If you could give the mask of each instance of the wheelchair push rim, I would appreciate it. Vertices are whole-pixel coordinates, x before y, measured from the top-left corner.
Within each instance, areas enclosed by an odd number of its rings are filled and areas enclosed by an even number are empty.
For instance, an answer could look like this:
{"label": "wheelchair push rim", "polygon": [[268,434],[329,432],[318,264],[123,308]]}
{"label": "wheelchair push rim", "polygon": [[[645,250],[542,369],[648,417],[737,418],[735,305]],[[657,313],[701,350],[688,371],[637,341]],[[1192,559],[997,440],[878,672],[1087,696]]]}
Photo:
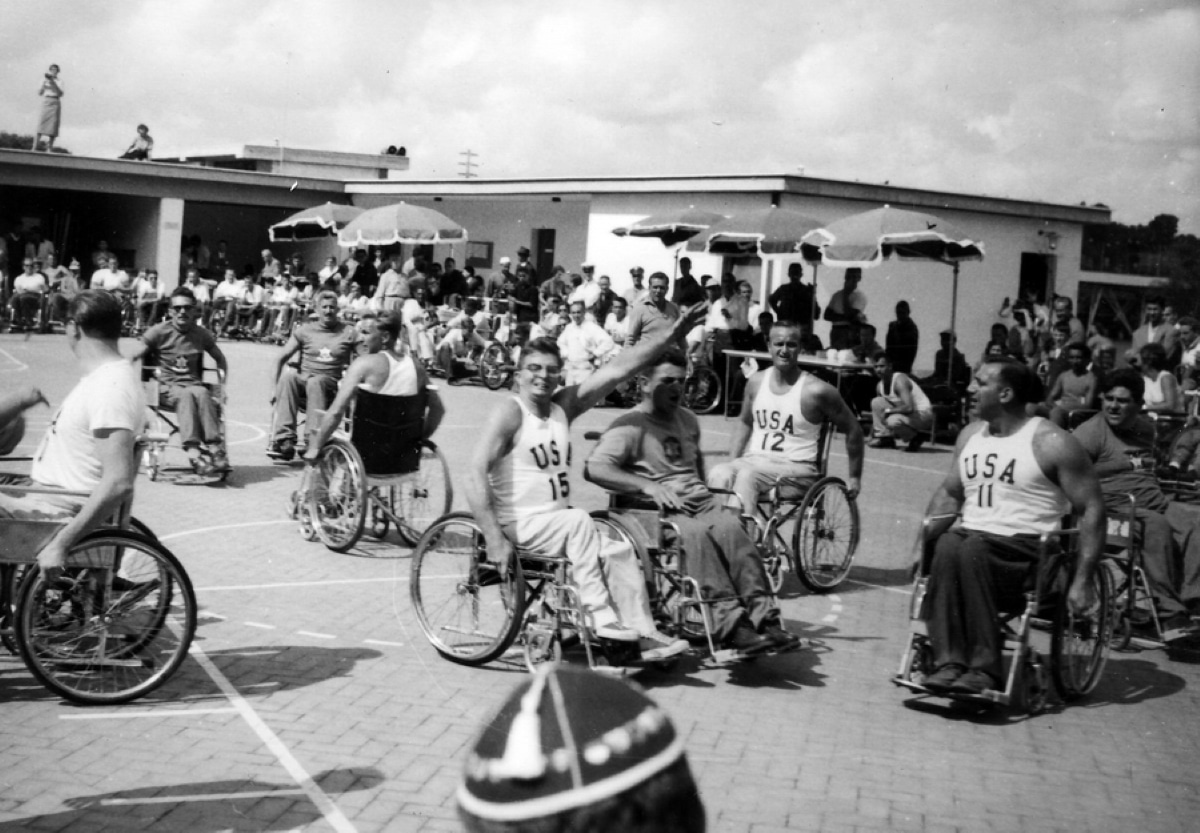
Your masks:
{"label": "wheelchair push rim", "polygon": [[325,445],[312,469],[307,493],[309,518],[318,537],[327,548],[336,552],[346,552],[361,538],[368,508],[367,485],[364,467],[356,450],[345,441],[334,439]]}
{"label": "wheelchair push rim", "polygon": [[191,582],[180,563],[169,551],[144,536],[124,530],[93,534],[71,548],[63,577],[48,585],[38,570],[28,571],[21,588],[15,630],[16,641],[29,671],[45,686],[66,699],[85,704],[118,704],[141,697],[165,683],[183,662],[195,632],[197,607]]}
{"label": "wheelchair push rim", "polygon": [[447,461],[438,446],[429,440],[421,440],[418,471],[402,478],[392,491],[393,512],[400,521],[397,525],[397,532],[407,545],[414,546],[435,521],[450,511],[453,498],[453,488]]}
{"label": "wheelchair push rim", "polygon": [[810,591],[817,593],[829,592],[839,586],[849,574],[858,545],[860,528],[858,508],[845,483],[838,478],[828,477],[820,479],[810,488],[802,503],[797,517],[792,550],[792,570]]}
{"label": "wheelchair push rim", "polygon": [[515,559],[506,577],[501,577],[499,569],[487,561],[484,537],[481,529],[468,512],[457,512],[441,518],[426,530],[414,550],[410,581],[410,598],[420,626],[426,637],[441,656],[453,662],[471,666],[485,664],[502,655],[515,641],[522,622],[525,599],[525,583],[519,559]]}
{"label": "wheelchair push rim", "polygon": [[1065,587],[1057,602],[1051,640],[1051,657],[1050,666],[1055,686],[1060,696],[1066,701],[1076,700],[1091,692],[1099,682],[1105,665],[1112,636],[1113,622],[1111,611],[1111,586],[1109,572],[1102,567],[1097,567],[1090,580],[1096,601],[1092,609],[1079,616],[1071,610]]}

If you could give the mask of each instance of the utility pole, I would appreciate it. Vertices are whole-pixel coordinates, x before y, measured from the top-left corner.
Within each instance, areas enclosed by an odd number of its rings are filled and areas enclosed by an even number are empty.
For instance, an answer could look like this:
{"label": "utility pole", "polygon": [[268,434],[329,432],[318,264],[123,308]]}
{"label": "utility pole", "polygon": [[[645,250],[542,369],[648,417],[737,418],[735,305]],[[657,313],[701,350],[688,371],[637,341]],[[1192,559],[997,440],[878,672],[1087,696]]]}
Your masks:
{"label": "utility pole", "polygon": [[476,178],[478,176],[473,170],[474,167],[478,167],[479,163],[473,162],[474,158],[479,156],[469,149],[458,154],[466,159],[458,164],[464,169],[461,174],[465,179]]}

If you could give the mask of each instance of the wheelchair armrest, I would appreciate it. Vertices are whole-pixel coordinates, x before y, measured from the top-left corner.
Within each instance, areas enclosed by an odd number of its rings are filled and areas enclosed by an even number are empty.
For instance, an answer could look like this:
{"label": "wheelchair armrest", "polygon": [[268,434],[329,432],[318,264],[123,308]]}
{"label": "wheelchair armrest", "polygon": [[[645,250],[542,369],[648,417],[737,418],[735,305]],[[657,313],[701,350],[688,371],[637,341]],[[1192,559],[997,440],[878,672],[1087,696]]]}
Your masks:
{"label": "wheelchair armrest", "polygon": [[739,515],[746,516],[745,508],[740,498],[735,492],[725,489],[713,488],[709,488],[710,493],[727,497],[733,497],[736,501],[736,507],[729,507],[732,508],[736,508]]}

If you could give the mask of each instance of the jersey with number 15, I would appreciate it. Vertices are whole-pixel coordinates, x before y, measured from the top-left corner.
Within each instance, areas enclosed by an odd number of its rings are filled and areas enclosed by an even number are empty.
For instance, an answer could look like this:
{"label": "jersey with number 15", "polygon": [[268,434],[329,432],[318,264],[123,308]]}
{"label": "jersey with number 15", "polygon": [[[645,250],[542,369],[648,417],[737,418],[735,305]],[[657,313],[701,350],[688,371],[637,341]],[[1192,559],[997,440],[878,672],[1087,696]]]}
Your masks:
{"label": "jersey with number 15", "polygon": [[571,456],[569,425],[565,412],[558,404],[552,404],[549,417],[545,419],[530,411],[518,397],[513,397],[522,411],[522,423],[515,437],[511,452],[502,458],[489,476],[499,522],[504,525],[550,511],[568,509],[569,485],[569,471]]}

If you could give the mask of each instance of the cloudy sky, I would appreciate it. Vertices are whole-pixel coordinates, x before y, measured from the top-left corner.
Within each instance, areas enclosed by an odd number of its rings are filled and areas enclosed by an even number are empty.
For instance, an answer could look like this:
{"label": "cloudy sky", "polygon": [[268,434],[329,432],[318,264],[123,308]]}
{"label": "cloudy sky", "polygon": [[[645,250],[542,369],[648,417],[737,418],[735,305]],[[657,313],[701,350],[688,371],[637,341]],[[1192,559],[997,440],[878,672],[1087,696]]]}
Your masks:
{"label": "cloudy sky", "polygon": [[61,144],[77,154],[117,156],[132,138],[138,121],[150,124],[159,157],[232,151],[250,143],[363,152],[406,145],[416,179],[458,176],[461,150],[474,150],[484,177],[795,172],[812,176],[1070,203],[1106,203],[1120,222],[1143,223],[1160,212],[1178,215],[1183,231],[1200,234],[1200,2],[1093,0],[909,0],[726,0],[552,0],[342,0],[140,0],[78,2],[5,0],[0,5],[0,129],[28,134],[36,126],[40,77],[51,62],[61,64],[66,92]]}

